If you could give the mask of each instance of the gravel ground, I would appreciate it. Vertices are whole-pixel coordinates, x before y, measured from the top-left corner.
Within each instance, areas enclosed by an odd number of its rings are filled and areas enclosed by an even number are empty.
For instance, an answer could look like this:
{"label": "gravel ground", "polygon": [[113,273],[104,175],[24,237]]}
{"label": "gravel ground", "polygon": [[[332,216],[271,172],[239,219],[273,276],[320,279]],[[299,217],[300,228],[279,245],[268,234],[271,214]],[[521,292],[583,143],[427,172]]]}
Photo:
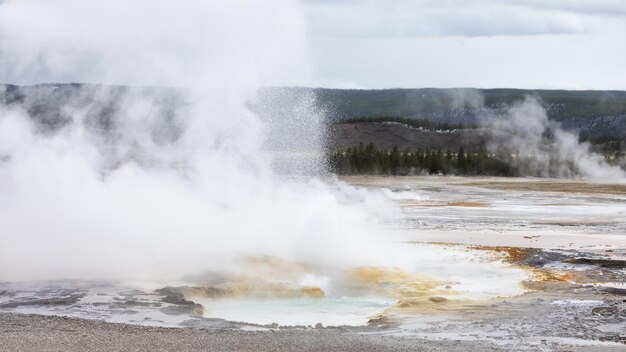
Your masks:
{"label": "gravel ground", "polygon": [[[335,329],[311,329],[305,330],[291,329],[271,331],[207,330],[188,328],[172,328],[146,327],[123,324],[114,324],[97,321],[53,316],[27,315],[8,313],[0,313],[0,351],[201,351],[371,351],[511,351],[510,347],[504,348],[482,341],[434,341],[405,337],[382,336],[378,334],[363,334]],[[563,345],[549,350],[556,351],[622,351],[621,347],[576,347]],[[539,347],[527,348],[520,346],[520,350],[543,351],[548,350]]]}
{"label": "gravel ground", "polygon": [[430,341],[360,334],[332,329],[318,329],[300,330],[292,329],[272,331],[207,330],[188,328],[173,328],[145,327],[123,324],[114,324],[97,321],[52,316],[24,315],[8,313],[0,313],[0,350],[6,351],[195,351],[384,351],[499,351],[496,347],[481,342],[463,343],[452,341]]}

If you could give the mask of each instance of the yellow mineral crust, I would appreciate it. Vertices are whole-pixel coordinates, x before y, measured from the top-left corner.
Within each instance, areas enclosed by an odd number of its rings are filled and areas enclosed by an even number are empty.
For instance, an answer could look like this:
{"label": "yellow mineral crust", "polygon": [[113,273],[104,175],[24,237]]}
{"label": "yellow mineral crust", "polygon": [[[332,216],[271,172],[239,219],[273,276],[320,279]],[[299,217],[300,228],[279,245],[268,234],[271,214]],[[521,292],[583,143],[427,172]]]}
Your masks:
{"label": "yellow mineral crust", "polygon": [[321,288],[313,286],[303,286],[282,282],[265,282],[258,280],[254,280],[249,282],[228,282],[206,287],[185,287],[180,289],[184,296],[189,298],[198,297],[214,299],[229,298],[241,298],[245,297],[260,298],[278,298],[285,299],[308,298],[322,298],[326,295]]}
{"label": "yellow mineral crust", "polygon": [[396,268],[372,267],[362,267],[348,271],[347,276],[348,282],[357,290],[367,291],[385,295],[385,296],[400,299],[398,300],[422,297],[429,297],[439,295],[453,295],[459,293],[445,288],[448,285],[452,284],[451,282],[439,281],[424,275],[409,273]]}

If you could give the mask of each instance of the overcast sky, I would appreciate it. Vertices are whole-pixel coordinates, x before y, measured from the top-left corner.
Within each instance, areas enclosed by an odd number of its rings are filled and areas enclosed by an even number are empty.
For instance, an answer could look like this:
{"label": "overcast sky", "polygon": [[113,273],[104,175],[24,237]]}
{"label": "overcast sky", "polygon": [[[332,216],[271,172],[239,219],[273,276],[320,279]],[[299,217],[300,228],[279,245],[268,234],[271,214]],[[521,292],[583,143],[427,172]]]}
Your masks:
{"label": "overcast sky", "polygon": [[[248,81],[257,71],[273,76],[306,76],[305,80],[267,80],[274,84],[301,85],[348,88],[432,87],[495,87],[586,89],[626,89],[626,0],[345,0],[203,1],[149,0],[129,2],[125,0],[0,0],[0,81],[18,83],[79,81],[86,82],[146,83],[131,77],[153,69],[147,77],[153,79],[173,68],[194,79],[198,75],[188,67],[190,62],[215,67],[213,75],[233,71],[242,76],[247,68],[255,72],[245,74]],[[268,65],[281,66],[278,74],[268,69]]]}
{"label": "overcast sky", "polygon": [[593,89],[626,89],[626,0],[304,0],[312,53],[317,71],[318,84],[325,87],[354,88],[425,87],[499,87]]}

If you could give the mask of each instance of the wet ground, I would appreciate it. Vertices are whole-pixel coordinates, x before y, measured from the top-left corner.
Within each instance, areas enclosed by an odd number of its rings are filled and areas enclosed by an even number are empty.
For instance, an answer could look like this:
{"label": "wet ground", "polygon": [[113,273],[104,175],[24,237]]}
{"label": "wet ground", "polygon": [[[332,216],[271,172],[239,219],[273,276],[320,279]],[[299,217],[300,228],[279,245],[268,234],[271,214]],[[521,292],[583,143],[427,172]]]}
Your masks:
{"label": "wet ground", "polygon": [[[319,282],[298,285],[288,281],[279,286],[230,278],[216,284],[213,277],[202,285],[184,284],[163,286],[141,283],[71,281],[0,283],[0,311],[65,316],[150,326],[205,328],[211,330],[262,331],[317,331],[314,325],[351,325],[360,327],[341,327],[341,333],[414,341],[457,342],[504,350],[626,350],[626,196],[622,185],[556,180],[427,177],[349,177],[342,180],[353,186],[383,193],[402,209],[399,217],[396,209],[380,209],[380,215],[392,231],[390,240],[409,253],[425,256],[417,265],[420,276],[394,271],[358,271],[351,288],[374,284],[386,288],[379,295],[332,294]],[[282,292],[279,297],[260,296],[249,288],[256,285],[266,292]],[[287,310],[294,314],[278,314]],[[311,319],[298,320],[303,315]],[[8,316],[0,314],[0,321]]]}

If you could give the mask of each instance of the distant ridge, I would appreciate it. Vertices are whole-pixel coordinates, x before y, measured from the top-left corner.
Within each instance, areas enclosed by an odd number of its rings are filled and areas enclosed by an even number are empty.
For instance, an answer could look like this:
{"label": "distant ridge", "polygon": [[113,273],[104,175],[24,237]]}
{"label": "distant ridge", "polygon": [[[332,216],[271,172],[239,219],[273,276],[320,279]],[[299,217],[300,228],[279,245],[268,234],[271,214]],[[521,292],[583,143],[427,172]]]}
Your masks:
{"label": "distant ridge", "polygon": [[452,89],[421,88],[417,89],[355,90],[325,89],[315,89],[318,103],[330,111],[329,117],[334,121],[339,121],[359,117],[391,116],[426,119],[441,123],[456,124],[460,123],[471,125],[476,124],[478,115],[486,110],[496,111],[505,110],[515,102],[523,100],[525,96],[533,96],[539,98],[546,110],[549,118],[560,122],[565,129],[579,131],[583,136],[591,138],[609,135],[616,138],[626,138],[626,91],[584,91],[550,90],[496,89],[456,88]]}
{"label": "distant ridge", "polygon": [[[314,92],[317,105],[331,123],[357,118],[387,116],[431,120],[438,123],[476,125],[477,116],[486,111],[504,111],[514,103],[529,95],[540,98],[550,119],[559,121],[565,129],[578,131],[584,139],[626,139],[626,91],[596,91],[500,89],[451,88],[447,89],[431,88],[367,90],[288,87],[261,89],[256,105],[263,106],[265,97],[284,94],[291,99],[305,99]],[[42,84],[25,86],[15,85],[0,85],[0,105],[28,103],[28,112],[35,120],[48,125],[62,124],[64,119],[62,106],[69,103],[82,105],[95,96],[98,85],[73,83],[69,84]],[[118,97],[129,89],[158,91],[163,97],[162,101],[169,115],[185,103],[175,88],[152,88],[109,86],[107,96],[98,95],[98,99],[104,99],[102,111],[106,112],[116,108]],[[96,120],[102,121],[102,116],[94,116]],[[101,112],[93,111],[97,115]]]}

